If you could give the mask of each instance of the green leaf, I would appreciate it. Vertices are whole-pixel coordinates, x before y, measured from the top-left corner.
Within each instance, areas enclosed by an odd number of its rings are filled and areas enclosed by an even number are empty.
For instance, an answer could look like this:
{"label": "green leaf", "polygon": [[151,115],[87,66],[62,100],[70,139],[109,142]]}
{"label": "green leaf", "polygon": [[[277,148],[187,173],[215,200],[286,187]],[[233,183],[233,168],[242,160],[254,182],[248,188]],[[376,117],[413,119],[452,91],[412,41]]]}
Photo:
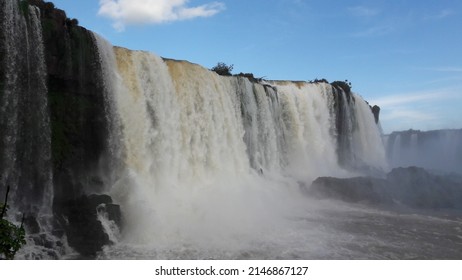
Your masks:
{"label": "green leaf", "polygon": [[5,219],[0,219],[0,258],[2,255],[7,259],[13,259],[17,251],[26,243],[25,236],[25,231],[23,227],[17,226],[10,222]]}

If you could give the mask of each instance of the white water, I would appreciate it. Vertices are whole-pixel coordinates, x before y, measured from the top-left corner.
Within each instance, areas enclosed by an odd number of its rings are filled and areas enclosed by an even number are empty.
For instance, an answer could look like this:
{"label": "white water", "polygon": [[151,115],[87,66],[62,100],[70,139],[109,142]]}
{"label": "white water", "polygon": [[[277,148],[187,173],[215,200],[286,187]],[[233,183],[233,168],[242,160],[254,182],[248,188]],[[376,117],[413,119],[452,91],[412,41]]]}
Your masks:
{"label": "white water", "polygon": [[18,98],[13,89],[19,79],[17,73],[16,61],[19,55],[18,51],[15,51],[15,47],[18,41],[22,39],[18,32],[23,29],[25,23],[18,15],[19,8],[16,1],[5,1],[1,7],[4,11],[3,27],[5,40],[5,51],[7,55],[4,57],[5,65],[1,65],[5,70],[5,81],[4,90],[0,100],[0,126],[2,130],[3,137],[1,137],[0,164],[5,167],[0,177],[0,182],[2,186],[9,184],[13,185],[17,185],[17,180],[15,175],[16,159],[16,152],[15,148],[18,135],[17,126],[18,120],[18,116],[16,112],[18,105]]}
{"label": "white water", "polygon": [[357,124],[357,128],[353,134],[353,150],[357,161],[365,166],[373,167],[382,170],[386,170],[388,166],[385,149],[382,143],[382,137],[380,131],[372,118],[373,118],[369,105],[361,98],[355,94],[355,111]]}
{"label": "white water", "polygon": [[288,165],[285,169],[285,173],[290,176],[302,181],[309,181],[314,179],[319,176],[328,175],[339,175],[342,171],[337,162],[336,149],[336,140],[332,132],[335,128],[335,119],[330,110],[333,105],[332,88],[325,84],[297,84],[289,82],[274,83],[278,90],[284,131],[284,136],[286,140],[285,150],[287,154],[288,161]]}
{"label": "white water", "polygon": [[[114,117],[120,124],[120,132],[113,134],[121,138],[119,156],[124,170],[110,191],[111,196],[120,204],[124,215],[124,229],[118,244],[109,248],[104,257],[123,257],[140,247],[148,257],[159,257],[160,252],[176,252],[177,257],[190,257],[210,252],[215,256],[235,255],[259,247],[254,244],[267,244],[299,234],[293,228],[293,218],[307,216],[307,200],[301,196],[298,182],[308,182],[322,175],[349,175],[337,163],[332,89],[329,85],[285,82],[269,82],[268,86],[253,84],[244,78],[220,76],[198,65],[183,61],[165,60],[153,54],[112,47],[101,38],[97,37],[102,59],[106,87],[114,96]],[[380,168],[384,154],[371,155],[374,151],[357,150],[361,160]],[[358,124],[359,128],[377,130],[371,113],[362,112],[360,107],[358,115],[367,119]],[[381,142],[359,131],[356,139],[369,147]]]}
{"label": "white water", "polygon": [[110,242],[112,243],[116,243],[119,241],[120,237],[120,231],[115,221],[109,219],[109,216],[106,209],[106,205],[104,204],[100,204],[102,205],[98,205],[96,209],[97,213],[97,219],[101,224],[104,230],[107,234]]}
{"label": "white water", "polygon": [[0,65],[5,69],[4,89],[0,97],[0,128],[2,135],[0,142],[0,165],[3,171],[0,175],[0,183],[2,193],[7,184],[11,187],[9,202],[10,206],[8,219],[19,225],[23,212],[35,217],[37,225],[36,232],[27,235],[27,245],[18,252],[19,258],[58,258],[62,254],[66,254],[65,241],[51,234],[52,228],[53,175],[51,165],[51,133],[47,89],[47,74],[45,62],[40,10],[34,6],[28,6],[27,10],[20,10],[19,1],[2,1],[1,6],[4,11],[2,22],[4,34],[5,65]]}
{"label": "white water", "polygon": [[[121,232],[109,217],[103,204],[98,207],[95,214],[114,245],[105,247],[99,258],[125,259],[129,258],[270,259],[419,258],[460,258],[461,219],[459,213],[412,213],[384,211],[335,201],[311,199],[301,190],[319,176],[353,176],[370,167],[374,170],[386,170],[385,153],[370,108],[362,98],[354,94],[340,94],[329,85],[298,82],[266,81],[258,85],[242,77],[222,77],[197,65],[181,61],[165,60],[153,54],[116,48],[95,34],[103,74],[105,109],[109,128],[108,151],[100,160],[103,183],[116,202],[121,205],[124,226]],[[28,235],[28,244],[18,252],[18,258],[78,258],[59,231],[51,232],[52,176],[50,162],[50,140],[45,67],[39,10],[29,7],[27,18],[23,16],[16,1],[0,0],[0,14],[4,13],[4,40],[6,83],[0,101],[0,128],[4,134],[0,141],[0,163],[3,167],[0,183],[14,185],[19,206],[32,202],[30,206],[37,211],[38,233]],[[451,132],[438,144],[445,147],[442,157],[460,159],[460,137]],[[418,153],[419,137],[412,134],[410,141],[413,155]],[[40,184],[22,184],[38,171]],[[342,132],[336,126],[339,105],[341,109]],[[338,165],[340,152],[345,152],[343,166]],[[401,145],[395,145],[396,154],[403,154]],[[12,209],[9,220],[13,220],[17,209]],[[396,143],[408,141],[398,135]],[[338,150],[340,137],[343,149]]]}
{"label": "white water", "polygon": [[388,158],[392,167],[398,167],[417,166],[436,171],[443,172],[456,172],[462,174],[462,130],[442,130],[422,132],[409,130],[410,131],[395,132],[385,138],[386,142]]}
{"label": "white water", "polygon": [[[32,199],[22,198],[21,202],[26,205],[32,201],[38,204],[39,209],[45,211],[51,209],[53,193],[51,163],[51,135],[46,82],[46,69],[42,36],[42,29],[40,21],[40,10],[34,6],[29,6],[27,12],[27,20],[20,10],[17,1],[6,1],[3,5],[5,19],[2,20],[5,40],[5,65],[0,66],[5,68],[5,84],[0,101],[0,126],[3,135],[1,139],[0,160],[4,174],[0,174],[0,185],[10,185],[14,197],[19,188],[27,189],[26,193],[41,197]],[[25,194],[19,193],[18,197]]]}

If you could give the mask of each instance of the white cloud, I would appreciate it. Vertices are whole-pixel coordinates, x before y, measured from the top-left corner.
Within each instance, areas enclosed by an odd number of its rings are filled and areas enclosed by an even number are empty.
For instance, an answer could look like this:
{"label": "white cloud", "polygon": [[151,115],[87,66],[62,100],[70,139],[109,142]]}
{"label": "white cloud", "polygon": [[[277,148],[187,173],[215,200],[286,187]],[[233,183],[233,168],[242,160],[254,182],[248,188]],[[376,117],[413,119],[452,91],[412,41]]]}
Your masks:
{"label": "white cloud", "polygon": [[444,128],[445,118],[443,114],[437,110],[431,110],[427,108],[426,110],[414,108],[404,106],[402,107],[395,107],[387,109],[381,111],[380,118],[382,127],[385,133],[390,133],[393,131],[400,131],[409,129],[413,129],[428,130],[433,129]]}
{"label": "white cloud", "polygon": [[433,91],[413,93],[409,94],[409,93],[405,94],[391,95],[373,100],[371,100],[371,104],[376,104],[382,107],[400,106],[411,103],[422,102],[429,102],[433,100],[449,99],[454,97],[452,92],[445,90],[439,91]]}
{"label": "white cloud", "polygon": [[381,107],[381,112],[380,117],[383,129],[387,134],[393,131],[411,129],[409,128],[426,130],[446,127],[450,127],[449,120],[456,115],[453,109],[449,109],[448,105],[457,104],[462,101],[462,93],[460,89],[454,88],[447,88],[430,91],[416,92],[397,94],[391,95],[373,100],[370,100],[370,104],[375,104]]}
{"label": "white cloud", "polygon": [[416,123],[414,122],[428,121],[437,119],[437,116],[432,112],[433,113],[423,112],[418,110],[414,110],[406,107],[396,107],[389,109],[383,117],[381,117],[382,121],[401,120],[405,119],[407,122],[411,122]]}
{"label": "white cloud", "polygon": [[224,10],[225,6],[222,2],[215,2],[193,7],[188,6],[189,0],[99,0],[100,7],[98,14],[114,20],[113,27],[120,31],[124,30],[126,25],[141,24],[159,24],[169,22],[191,19],[199,17],[210,17]]}

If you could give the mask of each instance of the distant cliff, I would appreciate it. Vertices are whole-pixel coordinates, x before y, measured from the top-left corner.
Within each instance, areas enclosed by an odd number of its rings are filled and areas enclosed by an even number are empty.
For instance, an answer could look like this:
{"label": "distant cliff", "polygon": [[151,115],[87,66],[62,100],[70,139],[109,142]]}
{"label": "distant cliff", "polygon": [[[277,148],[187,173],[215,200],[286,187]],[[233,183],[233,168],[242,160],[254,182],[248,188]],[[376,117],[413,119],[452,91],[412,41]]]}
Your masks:
{"label": "distant cliff", "polygon": [[449,129],[445,130],[437,130],[427,131],[411,130],[394,132],[389,135],[385,136],[385,141],[388,159],[392,167],[411,166],[417,166],[445,172],[457,172],[462,174],[462,129]]}

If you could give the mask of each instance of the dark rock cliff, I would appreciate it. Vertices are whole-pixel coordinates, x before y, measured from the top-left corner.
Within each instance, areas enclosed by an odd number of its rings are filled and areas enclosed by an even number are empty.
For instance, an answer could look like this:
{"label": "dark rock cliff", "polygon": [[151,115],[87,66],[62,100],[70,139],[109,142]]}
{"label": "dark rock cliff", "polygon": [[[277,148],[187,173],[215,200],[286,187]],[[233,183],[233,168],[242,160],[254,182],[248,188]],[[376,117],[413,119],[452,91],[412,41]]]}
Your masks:
{"label": "dark rock cliff", "polygon": [[337,152],[339,164],[343,166],[348,166],[354,161],[352,153],[352,138],[351,140],[352,131],[355,129],[353,125],[355,123],[352,119],[354,118],[352,108],[355,101],[354,96],[351,95],[349,88],[341,87],[333,84],[333,89],[335,104],[335,117],[336,129],[335,133],[337,137]]}
{"label": "dark rock cliff", "polygon": [[[69,244],[85,256],[94,255],[104,244],[108,244],[108,239],[96,217],[96,203],[85,203],[84,195],[104,192],[104,176],[100,170],[106,168],[100,164],[106,153],[108,144],[108,104],[105,99],[100,58],[93,33],[78,25],[78,21],[69,19],[64,11],[55,8],[53,4],[40,0],[0,0],[0,81],[0,100],[3,107],[14,105],[16,112],[0,111],[0,129],[3,134],[10,134],[14,141],[0,143],[0,185],[10,184],[14,190],[17,210],[31,213],[27,214],[33,221],[41,205],[42,201],[33,207],[29,205],[48,195],[47,185],[53,185],[53,195],[54,231],[64,230],[69,238]],[[40,48],[43,58],[30,57],[30,50],[22,50],[21,37],[11,32],[31,34],[34,22],[30,18],[32,12],[40,17],[42,46],[27,46],[31,48]],[[34,84],[36,75],[23,66],[22,60],[36,61],[38,59],[44,60],[45,69],[40,69],[44,78],[43,93]],[[72,221],[86,221],[87,229],[78,229],[87,237],[84,241],[75,237],[76,228],[80,225]],[[17,13],[15,20],[7,20],[6,13]],[[39,100],[44,100],[43,111],[38,110],[37,106]],[[52,174],[49,177],[52,182],[46,182],[41,173]],[[49,159],[43,159],[43,149],[48,149]],[[75,210],[81,208],[79,218],[75,219]],[[9,74],[8,70],[13,65],[17,68]],[[17,1],[17,6],[13,5],[7,1]],[[10,37],[18,37],[14,43]],[[11,21],[15,25],[12,30]],[[7,11],[6,7],[14,8]],[[37,130],[35,134],[30,130]]]}
{"label": "dark rock cliff", "polygon": [[52,154],[55,184],[55,199],[61,200],[75,197],[83,189],[81,185],[99,181],[94,178],[87,178],[97,167],[98,162],[106,148],[108,130],[107,126],[106,109],[99,57],[93,34],[84,28],[76,25],[74,21],[68,19],[64,11],[56,9],[50,9],[49,5],[37,0],[32,0],[29,2],[38,4],[42,11],[43,38],[45,47],[45,54],[48,77],[48,94],[51,117],[52,145]]}

